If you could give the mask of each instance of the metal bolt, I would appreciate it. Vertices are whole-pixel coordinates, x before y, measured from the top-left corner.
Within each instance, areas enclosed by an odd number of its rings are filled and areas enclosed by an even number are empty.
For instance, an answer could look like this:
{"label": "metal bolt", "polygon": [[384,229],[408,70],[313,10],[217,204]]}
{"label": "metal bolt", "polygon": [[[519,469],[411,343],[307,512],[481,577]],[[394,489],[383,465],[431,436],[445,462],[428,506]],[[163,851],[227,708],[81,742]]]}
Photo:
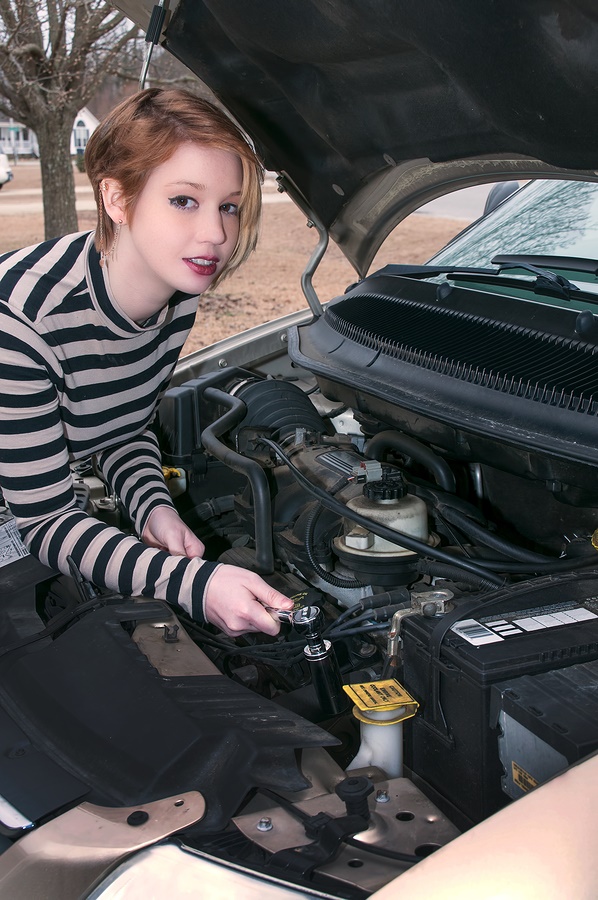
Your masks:
{"label": "metal bolt", "polygon": [[268,817],[261,817],[256,826],[259,831],[263,832],[267,832],[273,829],[272,820]]}
{"label": "metal bolt", "polygon": [[378,803],[386,803],[390,802],[390,796],[387,790],[381,789],[376,791],[375,801]]}
{"label": "metal bolt", "polygon": [[431,618],[435,616],[437,612],[437,606],[435,602],[431,601],[422,604],[421,610],[423,617]]}
{"label": "metal bolt", "polygon": [[228,361],[224,358],[222,358],[218,360],[218,364],[219,368],[226,368],[228,365]]}
{"label": "metal bolt", "polygon": [[280,339],[282,343],[287,343],[288,341],[288,335],[286,331],[282,333],[281,332]]}

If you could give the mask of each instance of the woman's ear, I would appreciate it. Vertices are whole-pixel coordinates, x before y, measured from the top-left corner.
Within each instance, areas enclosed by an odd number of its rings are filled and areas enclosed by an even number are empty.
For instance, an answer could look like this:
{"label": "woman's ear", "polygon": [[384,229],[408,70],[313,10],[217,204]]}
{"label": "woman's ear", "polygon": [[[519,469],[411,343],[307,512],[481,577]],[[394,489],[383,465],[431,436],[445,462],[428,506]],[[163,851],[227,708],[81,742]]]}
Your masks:
{"label": "woman's ear", "polygon": [[117,180],[109,178],[103,178],[100,185],[101,196],[105,211],[114,223],[126,223],[126,205],[123,192],[119,182]]}

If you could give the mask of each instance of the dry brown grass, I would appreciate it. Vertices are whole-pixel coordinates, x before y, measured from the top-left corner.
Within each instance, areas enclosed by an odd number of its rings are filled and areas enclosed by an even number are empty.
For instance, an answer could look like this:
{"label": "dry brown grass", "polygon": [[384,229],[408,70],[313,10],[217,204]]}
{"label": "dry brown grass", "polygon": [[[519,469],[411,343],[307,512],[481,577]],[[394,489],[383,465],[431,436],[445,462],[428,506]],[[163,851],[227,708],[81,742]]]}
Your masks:
{"label": "dry brown grass", "polygon": [[[24,212],[17,215],[0,215],[0,253],[37,243],[44,239],[43,213]],[[39,162],[23,160],[16,165],[11,163],[14,177],[12,181],[5,184],[0,192],[0,212],[8,206],[13,207],[17,201],[23,205],[32,203],[37,199],[41,201],[41,195],[23,194],[23,191],[41,191],[41,175]],[[95,219],[92,213],[84,212],[79,215],[79,227],[85,229],[94,227]],[[89,181],[85,173],[79,172],[74,164],[73,169],[76,187],[89,187]]]}

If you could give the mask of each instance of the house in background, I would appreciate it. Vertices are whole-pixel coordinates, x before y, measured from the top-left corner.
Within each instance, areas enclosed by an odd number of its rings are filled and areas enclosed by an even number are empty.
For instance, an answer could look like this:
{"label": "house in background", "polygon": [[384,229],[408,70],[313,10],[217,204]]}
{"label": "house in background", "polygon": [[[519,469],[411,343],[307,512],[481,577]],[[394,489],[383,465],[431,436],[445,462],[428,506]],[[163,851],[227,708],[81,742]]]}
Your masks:
{"label": "house in background", "polygon": [[[31,157],[39,157],[39,148],[35,133],[25,126],[13,120],[0,120],[0,151],[5,153],[14,160],[20,156]],[[73,156],[83,153],[88,139],[99,123],[99,121],[88,108],[84,107],[79,112],[74,122],[71,137],[70,151]]]}

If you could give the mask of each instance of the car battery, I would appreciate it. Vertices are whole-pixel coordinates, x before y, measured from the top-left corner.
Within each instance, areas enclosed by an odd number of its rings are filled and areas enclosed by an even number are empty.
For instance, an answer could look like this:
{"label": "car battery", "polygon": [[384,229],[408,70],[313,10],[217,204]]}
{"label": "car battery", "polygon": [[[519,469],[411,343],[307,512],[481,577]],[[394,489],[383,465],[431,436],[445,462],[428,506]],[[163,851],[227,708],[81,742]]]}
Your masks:
{"label": "car battery", "polygon": [[[509,788],[509,765],[511,780],[513,769],[507,745],[515,731],[506,715],[529,728],[529,717],[514,712],[512,698],[504,684],[526,676],[535,676],[598,660],[598,571],[528,581],[464,603],[444,616],[427,618],[418,614],[404,618],[402,630],[405,687],[421,705],[418,715],[405,727],[405,761],[415,779],[460,827],[477,823],[504,806],[516,792]],[[578,751],[563,747],[552,729],[542,733],[542,740],[568,761],[592,745],[595,728],[587,716],[587,736],[576,738]],[[526,755],[525,763],[515,760],[525,773],[533,766]],[[584,673],[591,680],[598,670],[594,667]],[[501,723],[509,726],[506,736],[501,733]]]}
{"label": "car battery", "polygon": [[566,768],[598,749],[598,660],[536,675],[527,675],[494,685],[491,694],[491,724],[497,724],[499,729],[498,748],[503,771],[502,788],[509,797],[517,799]]}

